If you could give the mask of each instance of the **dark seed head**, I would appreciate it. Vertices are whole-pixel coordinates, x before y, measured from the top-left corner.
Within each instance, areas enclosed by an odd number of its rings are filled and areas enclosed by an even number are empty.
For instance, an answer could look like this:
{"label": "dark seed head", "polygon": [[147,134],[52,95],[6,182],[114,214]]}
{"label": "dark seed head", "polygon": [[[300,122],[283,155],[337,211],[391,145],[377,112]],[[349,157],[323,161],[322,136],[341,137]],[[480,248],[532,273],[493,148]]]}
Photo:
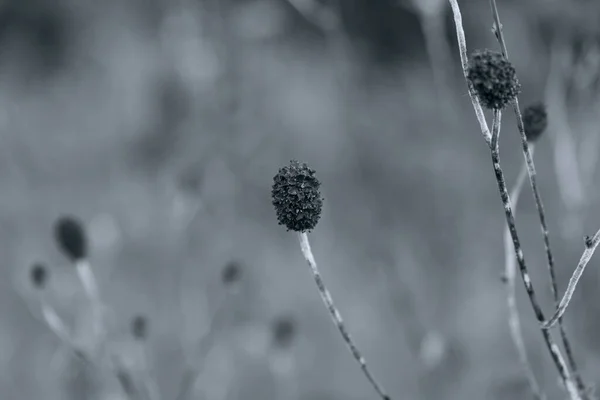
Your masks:
{"label": "dark seed head", "polygon": [[474,52],[471,58],[468,73],[468,78],[483,106],[492,110],[501,110],[520,93],[521,87],[518,81],[515,68],[500,52],[493,51],[487,50]]}
{"label": "dark seed head", "polygon": [[148,321],[146,317],[142,315],[136,315],[131,322],[131,333],[133,337],[137,340],[143,341],[147,338],[148,334]]}
{"label": "dark seed head", "polygon": [[84,259],[88,256],[87,240],[82,222],[76,218],[71,216],[63,216],[56,221],[54,229],[55,238],[61,251],[74,262]]}
{"label": "dark seed head", "polygon": [[297,329],[296,322],[292,316],[288,315],[284,315],[276,318],[272,323],[272,335],[273,345],[278,348],[285,349],[289,348],[293,344],[296,334]]}
{"label": "dark seed head", "polygon": [[524,128],[527,140],[530,142],[535,142],[545,131],[548,125],[548,118],[546,108],[542,102],[532,104],[525,108],[522,115]]}
{"label": "dark seed head", "polygon": [[319,189],[321,184],[315,175],[315,171],[307,166],[307,164],[292,160],[289,165],[281,168],[274,178],[274,182],[272,188],[272,204],[274,205],[279,225],[285,225],[287,229],[299,232],[303,232],[313,230],[320,218],[323,202]]}
{"label": "dark seed head", "polygon": [[242,267],[240,263],[236,261],[229,261],[223,268],[221,274],[222,283],[227,286],[234,284],[240,281],[242,274]]}
{"label": "dark seed head", "polygon": [[38,289],[43,289],[47,283],[48,277],[48,270],[43,264],[39,263],[35,263],[31,268],[30,273],[30,279],[33,286]]}

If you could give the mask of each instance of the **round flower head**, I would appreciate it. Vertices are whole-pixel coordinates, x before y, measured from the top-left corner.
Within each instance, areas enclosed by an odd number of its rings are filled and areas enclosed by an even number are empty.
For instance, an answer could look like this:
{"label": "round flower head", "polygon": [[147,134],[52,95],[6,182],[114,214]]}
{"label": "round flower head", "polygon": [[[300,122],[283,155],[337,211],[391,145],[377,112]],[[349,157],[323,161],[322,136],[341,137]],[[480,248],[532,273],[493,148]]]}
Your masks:
{"label": "round flower head", "polygon": [[526,137],[529,142],[534,142],[543,134],[547,127],[548,123],[548,118],[546,108],[543,103],[539,102],[530,105],[524,109],[522,118]]}
{"label": "round flower head", "polygon": [[510,62],[499,52],[487,50],[477,51],[472,55],[468,72],[468,79],[471,83],[479,99],[485,108],[495,110],[501,110],[520,93],[521,87],[517,78],[516,71]]}
{"label": "round flower head", "polygon": [[239,262],[235,261],[229,261],[223,268],[221,272],[221,279],[223,284],[227,286],[234,284],[241,279],[242,272],[242,268]]}
{"label": "round flower head", "polygon": [[87,241],[82,223],[76,218],[69,216],[63,216],[56,221],[54,229],[55,238],[60,248],[66,256],[68,256],[73,262],[81,260],[87,257]]}
{"label": "round flower head", "polygon": [[146,339],[148,334],[148,322],[146,317],[142,315],[136,315],[131,322],[131,332],[133,337],[137,340],[141,341]]}
{"label": "round flower head", "polygon": [[321,216],[323,200],[319,191],[320,183],[315,175],[315,171],[307,166],[307,164],[292,160],[289,165],[279,169],[279,171],[274,178],[274,183],[272,187],[272,203],[275,208],[279,225],[286,225],[288,230],[303,232],[314,229]]}
{"label": "round flower head", "polygon": [[43,289],[47,282],[48,276],[48,272],[45,266],[40,263],[36,263],[31,267],[30,274],[30,278],[31,282],[35,288],[39,289]]}
{"label": "round flower head", "polygon": [[272,330],[273,344],[277,347],[283,349],[289,348],[293,343],[296,333],[296,322],[291,315],[284,315],[276,318],[272,323]]}

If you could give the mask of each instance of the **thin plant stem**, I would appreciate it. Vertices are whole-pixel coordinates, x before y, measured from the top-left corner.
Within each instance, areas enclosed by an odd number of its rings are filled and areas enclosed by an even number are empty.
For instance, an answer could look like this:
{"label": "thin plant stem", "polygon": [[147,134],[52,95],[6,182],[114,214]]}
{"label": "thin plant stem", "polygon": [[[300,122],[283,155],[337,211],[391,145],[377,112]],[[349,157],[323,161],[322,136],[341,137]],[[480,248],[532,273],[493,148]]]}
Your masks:
{"label": "thin plant stem", "polygon": [[[500,131],[500,122],[501,114],[499,110],[494,110],[494,116],[492,138],[493,147],[490,147],[492,162],[500,195],[504,208],[507,223],[522,278],[527,293],[536,317],[538,321],[543,322],[545,318],[536,296],[528,270],[518,235],[517,231],[509,193],[505,181],[504,174],[501,168],[500,162],[498,138]],[[571,400],[580,400],[582,399],[577,388],[573,382],[569,371],[558,346],[554,342],[548,330],[542,329],[542,334],[551,356],[556,366],[563,383],[569,394]]]}
{"label": "thin plant stem", "polygon": [[[517,97],[515,97],[512,103],[514,113],[517,121],[517,125],[521,138],[523,152],[526,163],[529,179],[538,213],[548,264],[548,270],[552,295],[555,303],[558,303],[558,288],[556,276],[554,259],[550,244],[548,228],[543,204],[537,183],[537,175],[530,147],[527,138]],[[573,353],[572,348],[561,319],[559,317],[559,328],[561,339],[570,368],[575,378],[578,389],[585,399],[586,387],[578,372],[578,368]],[[490,4],[496,29],[495,30],[496,37],[501,46],[504,57],[508,60],[508,54],[497,7],[496,0],[490,0]]]}
{"label": "thin plant stem", "polygon": [[598,230],[592,238],[587,237],[585,245],[586,247],[574,272],[569,282],[567,289],[560,302],[553,316],[547,321],[542,323],[543,329],[548,329],[554,326],[561,318],[569,305],[578,283],[584,271],[600,242],[600,230]]}
{"label": "thin plant stem", "polygon": [[[507,304],[510,333],[532,392],[535,399],[540,400],[546,399],[545,395],[542,391],[529,361],[523,337],[515,290],[516,268],[516,259],[509,229],[507,224],[504,229],[505,270],[504,275],[507,294]],[[524,184],[527,177],[527,172],[526,165],[523,164],[516,181],[510,193],[513,203],[513,213],[516,214],[518,202]],[[532,145],[532,153],[534,149]]]}
{"label": "thin plant stem", "polygon": [[206,358],[213,346],[224,320],[226,314],[225,310],[227,303],[224,299],[213,314],[209,326],[208,331],[200,340],[194,353],[189,365],[186,369],[179,385],[177,394],[174,400],[185,400],[192,390],[198,378],[202,372],[205,364]]}
{"label": "thin plant stem", "polygon": [[320,295],[335,324],[353,356],[360,366],[363,372],[371,384],[383,400],[390,400],[390,398],[374,378],[369,369],[364,358],[351,337],[344,323],[340,313],[334,304],[330,292],[326,287],[319,271],[309,243],[307,232],[299,232],[298,237],[303,255],[309,266],[312,272]]}
{"label": "thin plant stem", "polygon": [[473,87],[468,78],[469,64],[466,44],[466,40],[462,22],[462,15],[457,0],[449,0],[453,14],[456,30],[457,38],[463,73],[466,82],[468,87],[469,96],[471,100],[482,133],[487,144],[490,145],[492,136],[489,130],[482,107]]}
{"label": "thin plant stem", "polygon": [[102,312],[103,308],[98,286],[89,261],[86,259],[75,262],[75,266],[77,275],[91,304],[93,321],[93,326],[94,340],[100,340],[103,335],[103,325],[102,327],[103,317]]}

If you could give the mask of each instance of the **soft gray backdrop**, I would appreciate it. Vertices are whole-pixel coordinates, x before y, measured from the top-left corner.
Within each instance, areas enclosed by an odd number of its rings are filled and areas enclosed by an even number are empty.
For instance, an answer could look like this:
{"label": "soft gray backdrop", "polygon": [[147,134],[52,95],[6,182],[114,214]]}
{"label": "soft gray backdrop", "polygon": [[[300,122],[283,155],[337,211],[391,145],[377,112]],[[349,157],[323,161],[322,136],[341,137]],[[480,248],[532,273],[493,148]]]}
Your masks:
{"label": "soft gray backdrop", "polygon": [[[69,321],[86,314],[87,306],[73,270],[54,245],[51,225],[61,214],[77,214],[86,224],[92,245],[92,261],[105,300],[113,311],[111,330],[126,355],[131,349],[127,324],[139,312],[150,318],[149,366],[164,399],[173,399],[189,350],[204,333],[223,296],[230,299],[225,312],[232,316],[213,346],[195,390],[195,398],[211,400],[352,400],[376,398],[324,310],[294,235],[278,225],[270,201],[270,186],[277,169],[294,157],[317,169],[326,199],[322,219],[310,238],[324,277],[354,337],[375,372],[394,399],[526,399],[530,395],[508,331],[505,292],[500,279],[504,265],[502,238],[504,218],[489,158],[462,79],[451,15],[446,1],[341,0],[337,2],[269,0],[5,0],[0,3],[0,250],[4,279],[0,279],[0,398],[4,400],[121,399],[109,372],[83,369],[37,317],[39,305],[27,279],[31,263],[42,260],[52,269],[48,300]],[[595,172],[599,138],[600,7],[596,1],[498,0],[508,48],[523,85],[522,104],[546,99],[550,113],[550,129],[535,151],[541,189],[546,206],[562,292],[583,249],[583,236],[600,228]],[[589,384],[599,383],[600,364],[598,262],[593,259],[564,320],[583,374]],[[552,305],[535,206],[527,189],[519,208],[518,223],[535,284],[549,315]],[[517,286],[526,342],[535,372],[553,399],[564,398],[520,281]],[[488,0],[465,0],[461,3],[469,49],[496,48]],[[505,113],[501,148],[507,179],[512,184],[523,160],[513,115]],[[272,338],[273,319],[290,316],[296,330],[291,346],[278,349]],[[223,290],[220,271],[231,260],[242,265],[242,278],[233,294]]]}

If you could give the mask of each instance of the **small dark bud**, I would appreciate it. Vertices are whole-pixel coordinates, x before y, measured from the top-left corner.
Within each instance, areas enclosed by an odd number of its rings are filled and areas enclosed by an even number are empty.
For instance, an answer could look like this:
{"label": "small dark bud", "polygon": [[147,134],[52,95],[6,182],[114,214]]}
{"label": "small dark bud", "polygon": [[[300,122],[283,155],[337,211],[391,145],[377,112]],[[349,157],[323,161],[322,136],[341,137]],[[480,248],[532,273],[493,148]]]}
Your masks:
{"label": "small dark bud", "polygon": [[146,317],[142,315],[136,315],[131,322],[131,333],[133,337],[137,340],[142,341],[146,339],[148,335],[148,322]]}
{"label": "small dark bud", "polygon": [[44,265],[40,263],[36,263],[31,267],[30,274],[30,278],[31,282],[35,288],[39,289],[43,289],[47,283],[48,277],[48,270]]}
{"label": "small dark bud", "polygon": [[291,230],[299,232],[303,232],[313,230],[320,218],[323,202],[319,189],[321,184],[315,175],[315,171],[307,166],[307,164],[292,160],[289,165],[279,169],[279,172],[275,175],[272,190],[272,204],[274,205],[279,225],[285,225],[288,231]]}
{"label": "small dark bud", "polygon": [[77,218],[69,216],[63,216],[56,221],[54,229],[55,238],[61,251],[74,262],[81,260],[86,258],[88,254],[87,241],[83,225]]}
{"label": "small dark bud", "polygon": [[543,103],[539,102],[530,105],[524,109],[522,118],[526,137],[529,142],[534,142],[543,134],[547,127],[548,123],[548,118],[546,108]]}
{"label": "small dark bud", "polygon": [[521,86],[518,81],[515,69],[509,61],[499,52],[488,50],[474,52],[471,58],[468,73],[468,78],[483,106],[491,110],[500,110],[517,97],[521,90]]}
{"label": "small dark bud", "polygon": [[297,328],[295,320],[288,315],[278,317],[273,321],[272,326],[272,335],[273,345],[278,348],[283,349],[287,349],[293,344],[296,334]]}
{"label": "small dark bud", "polygon": [[594,243],[593,242],[593,238],[587,235],[586,235],[584,239],[584,241],[586,248],[590,248],[592,247]]}
{"label": "small dark bud", "polygon": [[508,277],[504,274],[502,274],[500,280],[501,278],[501,282],[505,284],[508,283]]}
{"label": "small dark bud", "polygon": [[222,283],[227,286],[237,283],[241,278],[242,272],[242,268],[239,262],[235,261],[230,261],[223,267],[221,275]]}

